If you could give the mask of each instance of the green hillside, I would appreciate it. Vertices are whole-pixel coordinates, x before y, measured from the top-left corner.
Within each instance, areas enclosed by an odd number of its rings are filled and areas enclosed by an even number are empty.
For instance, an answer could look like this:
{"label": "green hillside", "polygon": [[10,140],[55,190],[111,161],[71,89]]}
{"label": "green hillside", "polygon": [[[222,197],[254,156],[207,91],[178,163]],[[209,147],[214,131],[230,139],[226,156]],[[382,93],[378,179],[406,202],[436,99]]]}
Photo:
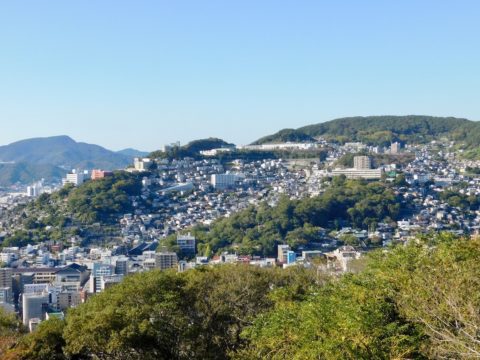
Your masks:
{"label": "green hillside", "polygon": [[228,143],[221,139],[217,138],[209,138],[205,139],[201,139],[192,141],[187,144],[183,146],[176,146],[172,148],[166,152],[160,150],[152,152],[149,156],[153,158],[161,158],[178,159],[186,157],[191,157],[195,158],[200,156],[200,151],[204,151],[209,150],[220,148],[229,148],[234,147],[234,144]]}
{"label": "green hillside", "polygon": [[286,129],[260,139],[253,144],[260,144],[274,142],[281,142],[305,139],[321,137],[342,143],[349,141],[361,141],[373,145],[387,145],[395,141],[400,141],[408,143],[422,143],[445,137],[451,140],[463,142],[472,147],[480,145],[480,123],[464,119],[449,117],[439,117],[411,115],[407,116],[378,116],[341,118],[326,122],[299,128],[295,130]]}
{"label": "green hillside", "polygon": [[23,246],[49,240],[63,241],[74,235],[81,235],[88,241],[104,240],[109,237],[114,237],[118,235],[118,217],[134,210],[129,197],[141,195],[141,179],[140,175],[123,172],[114,172],[113,176],[93,181],[89,180],[79,187],[67,186],[51,194],[44,193],[38,199],[25,205],[20,205],[8,213],[3,213],[4,224],[14,224],[13,228],[7,227],[0,229],[8,233],[1,245],[6,246]]}

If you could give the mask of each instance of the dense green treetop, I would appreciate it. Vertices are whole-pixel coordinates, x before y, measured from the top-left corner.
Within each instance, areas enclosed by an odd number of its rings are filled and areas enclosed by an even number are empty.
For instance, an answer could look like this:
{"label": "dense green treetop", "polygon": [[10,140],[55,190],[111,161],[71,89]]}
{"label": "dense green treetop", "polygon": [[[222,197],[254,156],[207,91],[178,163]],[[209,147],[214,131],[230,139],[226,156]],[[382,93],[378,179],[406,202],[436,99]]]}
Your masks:
{"label": "dense green treetop", "polygon": [[[364,271],[332,277],[313,268],[265,269],[242,265],[203,267],[182,273],[153,271],[127,277],[121,284],[114,286],[67,313],[65,321],[53,320],[42,324],[38,331],[25,337],[11,320],[0,321],[0,338],[7,343],[2,359],[147,359],[295,359],[302,360],[327,359],[474,359],[480,352],[480,314],[480,240],[441,234],[418,238],[406,244],[370,253]],[[17,339],[12,341],[11,335],[17,333]]]}
{"label": "dense green treetop", "polygon": [[200,151],[210,150],[220,148],[231,148],[235,145],[228,143],[221,139],[215,138],[208,138],[204,139],[195,140],[183,146],[174,146],[166,152],[162,151],[155,151],[150,154],[149,157],[154,158],[183,159],[181,158],[189,157],[196,158],[200,156]]}
{"label": "dense green treetop", "polygon": [[374,145],[388,145],[392,142],[397,141],[409,143],[423,143],[444,137],[464,142],[471,146],[479,146],[480,124],[466,119],[410,115],[411,116],[378,116],[342,118],[314,125],[307,126],[294,130],[282,130],[276,134],[265,137],[254,142],[258,144],[272,142],[282,142],[286,132],[292,137],[298,136],[321,137],[342,143],[354,141],[360,141]]}

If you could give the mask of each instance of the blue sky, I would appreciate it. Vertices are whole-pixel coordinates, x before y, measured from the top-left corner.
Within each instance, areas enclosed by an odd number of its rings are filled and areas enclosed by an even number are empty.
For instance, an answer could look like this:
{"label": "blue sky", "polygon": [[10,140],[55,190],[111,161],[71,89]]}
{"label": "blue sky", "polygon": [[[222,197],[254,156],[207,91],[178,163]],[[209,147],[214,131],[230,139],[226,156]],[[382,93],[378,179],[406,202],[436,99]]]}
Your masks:
{"label": "blue sky", "polygon": [[348,0],[314,1],[251,0],[233,1],[186,0],[156,1],[89,0],[75,1],[0,1],[0,145],[30,137],[66,134],[80,141],[96,143],[115,150],[129,146],[152,151],[165,143],[215,136],[241,145],[286,127],[297,127],[345,116],[392,114],[421,114],[464,117],[480,121],[480,1],[409,0],[395,1]]}

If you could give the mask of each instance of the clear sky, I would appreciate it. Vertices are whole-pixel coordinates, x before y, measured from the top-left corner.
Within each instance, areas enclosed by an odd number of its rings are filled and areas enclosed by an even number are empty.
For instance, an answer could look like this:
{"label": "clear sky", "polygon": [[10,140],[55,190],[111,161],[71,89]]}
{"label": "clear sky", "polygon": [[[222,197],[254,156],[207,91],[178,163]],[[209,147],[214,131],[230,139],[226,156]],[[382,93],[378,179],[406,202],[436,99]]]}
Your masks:
{"label": "clear sky", "polygon": [[221,1],[199,0],[96,0],[64,1],[34,0],[8,1],[0,1],[0,145],[30,137],[66,134],[80,141],[95,143],[117,150],[128,146],[151,151],[165,143],[214,136],[239,144],[247,143],[285,127],[297,127],[344,116],[394,114],[420,114],[457,116],[480,120],[480,1],[408,0],[319,0],[305,1],[261,0]]}

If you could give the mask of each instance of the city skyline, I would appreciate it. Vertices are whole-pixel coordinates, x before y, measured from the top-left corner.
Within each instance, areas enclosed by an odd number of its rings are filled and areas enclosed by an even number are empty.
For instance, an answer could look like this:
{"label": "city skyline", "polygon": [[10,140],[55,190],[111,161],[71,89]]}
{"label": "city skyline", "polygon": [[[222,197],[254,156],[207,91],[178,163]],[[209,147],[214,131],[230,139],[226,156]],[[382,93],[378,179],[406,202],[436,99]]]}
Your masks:
{"label": "city skyline", "polygon": [[130,146],[143,150],[156,150],[164,144],[179,140],[183,143],[205,137],[218,137],[237,144],[246,144],[283,128],[294,128],[347,116],[392,115],[412,114],[480,119],[480,111],[477,107],[480,51],[474,45],[480,26],[476,20],[480,5],[473,1],[461,1],[454,4],[442,1],[386,3],[380,1],[354,2],[244,2],[233,5],[217,1],[193,2],[118,1],[69,3],[54,0],[43,3],[28,1],[21,4],[5,3],[0,6],[0,40],[3,46],[0,61],[0,144],[5,145],[22,139],[66,134],[78,141],[97,144],[116,151]]}

